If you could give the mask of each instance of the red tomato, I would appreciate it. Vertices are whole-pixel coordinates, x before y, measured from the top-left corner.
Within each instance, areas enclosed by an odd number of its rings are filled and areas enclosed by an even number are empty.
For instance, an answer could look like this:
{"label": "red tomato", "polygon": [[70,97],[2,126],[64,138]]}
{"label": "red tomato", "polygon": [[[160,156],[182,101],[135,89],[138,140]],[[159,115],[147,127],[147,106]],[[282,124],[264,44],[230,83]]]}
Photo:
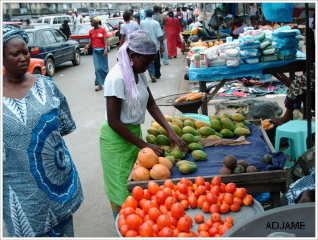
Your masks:
{"label": "red tomato", "polygon": [[211,217],[212,222],[220,222],[221,218],[221,215],[218,213],[213,213],[212,212]]}
{"label": "red tomato", "polygon": [[218,234],[219,231],[217,227],[211,227],[209,230],[210,237],[214,237],[217,233]]}
{"label": "red tomato", "polygon": [[177,199],[171,196],[169,198],[168,196],[165,200],[165,203],[164,203],[167,209],[170,210],[171,210],[172,205],[175,203],[177,203]]}
{"label": "red tomato", "polygon": [[225,190],[227,193],[234,193],[236,189],[236,184],[234,183],[228,183],[227,185],[226,183]]}
{"label": "red tomato", "polygon": [[210,204],[215,204],[217,201],[217,197],[214,193],[208,192],[206,195],[207,202]]}
{"label": "red tomato", "polygon": [[225,203],[223,203],[220,207],[220,213],[227,213],[228,212],[230,207],[229,204]]}
{"label": "red tomato", "polygon": [[135,186],[132,191],[132,196],[138,201],[144,198],[144,193],[143,189],[139,186]]}
{"label": "red tomato", "polygon": [[165,227],[159,232],[158,237],[173,237],[174,234],[172,229],[168,227]]}
{"label": "red tomato", "polygon": [[247,190],[244,188],[236,188],[235,192],[233,194],[234,197],[239,197],[237,198],[243,199],[247,194]]}
{"label": "red tomato", "polygon": [[201,214],[196,214],[194,217],[195,222],[198,223],[203,223],[204,221],[204,216]]}
{"label": "red tomato", "polygon": [[158,208],[154,207],[150,208],[148,212],[149,218],[149,219],[154,221],[155,222],[156,222],[158,217],[162,214]]}
{"label": "red tomato", "polygon": [[161,230],[165,227],[170,227],[171,225],[171,221],[168,215],[165,215],[164,214],[160,215],[157,219],[157,225],[159,230]]}
{"label": "red tomato", "polygon": [[164,196],[164,192],[161,190],[160,190],[155,194],[155,198],[156,202],[160,204],[165,202],[166,197]]}
{"label": "red tomato", "polygon": [[224,195],[224,199],[223,199],[226,203],[230,205],[231,203],[232,205],[233,201],[234,198],[232,193],[225,193]]}
{"label": "red tomato", "polygon": [[153,229],[152,225],[147,222],[144,222],[140,227],[139,232],[140,230],[140,237],[152,237],[153,235]]}
{"label": "red tomato", "polygon": [[177,228],[180,232],[186,232],[190,231],[191,225],[192,224],[190,220],[189,219],[185,217],[181,217],[178,221]]}
{"label": "red tomato", "polygon": [[253,196],[251,195],[246,195],[243,199],[243,204],[246,206],[248,206],[252,204],[253,202]]}
{"label": "red tomato", "polygon": [[218,176],[216,176],[212,178],[211,183],[212,186],[220,186],[221,184],[221,178]]}
{"label": "red tomato", "polygon": [[206,213],[209,213],[210,211],[210,206],[211,206],[206,200],[204,203],[203,201],[202,207],[202,211]]}
{"label": "red tomato", "polygon": [[149,181],[147,185],[147,187],[150,193],[151,194],[153,195],[157,193],[160,189],[159,185],[155,182],[153,181]]}
{"label": "red tomato", "polygon": [[205,186],[205,181],[203,177],[199,176],[198,175],[195,179],[195,184],[196,182],[197,186]]}
{"label": "red tomato", "polygon": [[183,207],[180,203],[174,203],[171,208],[171,212],[172,216],[176,218],[177,219],[179,219],[185,215],[185,211]]}

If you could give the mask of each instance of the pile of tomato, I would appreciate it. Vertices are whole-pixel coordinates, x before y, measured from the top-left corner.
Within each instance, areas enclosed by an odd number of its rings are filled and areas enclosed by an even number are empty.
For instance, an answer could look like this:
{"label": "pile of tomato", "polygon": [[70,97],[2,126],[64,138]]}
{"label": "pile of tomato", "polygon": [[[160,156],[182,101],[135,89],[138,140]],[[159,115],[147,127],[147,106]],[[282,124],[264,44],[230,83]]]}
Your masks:
{"label": "pile of tomato", "polygon": [[[176,185],[169,179],[165,180],[164,184],[160,186],[155,181],[149,181],[146,190],[136,185],[132,191],[132,195],[127,197],[124,204],[121,207],[118,218],[118,228],[122,236],[127,237],[220,237],[233,226],[234,222],[233,218],[229,216],[222,218],[222,214],[232,211],[234,212],[239,211],[242,205],[248,206],[253,203],[253,197],[247,193],[246,188],[237,188],[235,183],[224,184],[218,176],[213,177],[211,182],[206,182],[203,177],[197,176],[194,183],[186,178],[182,178]],[[191,208],[201,208],[204,213],[210,213],[210,218],[206,220],[204,214],[196,214],[193,219],[187,215],[185,210]],[[198,224],[197,233],[190,230],[194,220]]]}

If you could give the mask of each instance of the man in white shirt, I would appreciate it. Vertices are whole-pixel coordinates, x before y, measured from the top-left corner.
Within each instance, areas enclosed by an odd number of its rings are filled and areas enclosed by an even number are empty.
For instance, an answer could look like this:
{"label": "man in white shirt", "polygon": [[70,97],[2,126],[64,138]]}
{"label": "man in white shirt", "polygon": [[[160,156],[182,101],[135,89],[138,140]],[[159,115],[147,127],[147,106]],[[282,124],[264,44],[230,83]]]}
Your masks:
{"label": "man in white shirt", "polygon": [[156,82],[156,79],[158,79],[161,77],[160,66],[160,53],[163,53],[165,49],[164,47],[163,38],[163,33],[160,26],[159,22],[155,20],[152,17],[154,12],[150,9],[145,10],[146,18],[140,22],[140,29],[148,31],[150,33],[151,37],[156,44],[157,48],[157,56],[154,62],[149,64],[149,68],[148,69],[150,77],[152,82]]}
{"label": "man in white shirt", "polygon": [[83,17],[82,16],[77,14],[77,12],[75,12],[74,21],[74,26],[75,24],[74,29],[76,29],[82,22],[83,24]]}

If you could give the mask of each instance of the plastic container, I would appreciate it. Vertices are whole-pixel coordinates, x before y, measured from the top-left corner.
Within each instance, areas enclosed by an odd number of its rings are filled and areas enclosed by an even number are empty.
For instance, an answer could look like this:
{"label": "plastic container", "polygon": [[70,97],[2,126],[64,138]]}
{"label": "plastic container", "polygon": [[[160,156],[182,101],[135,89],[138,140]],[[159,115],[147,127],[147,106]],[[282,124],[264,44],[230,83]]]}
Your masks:
{"label": "plastic container", "polygon": [[221,236],[223,237],[265,237],[272,233],[277,232],[285,232],[294,234],[298,237],[315,237],[315,231],[316,227],[315,218],[315,203],[314,202],[310,203],[304,203],[292,205],[285,206],[276,208],[260,213],[241,222],[236,224],[230,229]]}

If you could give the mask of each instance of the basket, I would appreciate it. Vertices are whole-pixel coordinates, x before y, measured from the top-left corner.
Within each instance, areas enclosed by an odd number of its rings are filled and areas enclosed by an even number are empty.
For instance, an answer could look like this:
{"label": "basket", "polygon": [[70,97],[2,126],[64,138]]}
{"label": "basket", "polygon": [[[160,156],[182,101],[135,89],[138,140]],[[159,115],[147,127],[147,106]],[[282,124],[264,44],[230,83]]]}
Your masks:
{"label": "basket", "polygon": [[206,98],[206,96],[200,99],[191,101],[185,101],[177,103],[175,103],[175,100],[180,97],[189,93],[181,93],[179,94],[171,95],[160,98],[159,98],[155,100],[158,106],[173,106],[181,112],[184,113],[198,113],[198,109],[199,109]]}

